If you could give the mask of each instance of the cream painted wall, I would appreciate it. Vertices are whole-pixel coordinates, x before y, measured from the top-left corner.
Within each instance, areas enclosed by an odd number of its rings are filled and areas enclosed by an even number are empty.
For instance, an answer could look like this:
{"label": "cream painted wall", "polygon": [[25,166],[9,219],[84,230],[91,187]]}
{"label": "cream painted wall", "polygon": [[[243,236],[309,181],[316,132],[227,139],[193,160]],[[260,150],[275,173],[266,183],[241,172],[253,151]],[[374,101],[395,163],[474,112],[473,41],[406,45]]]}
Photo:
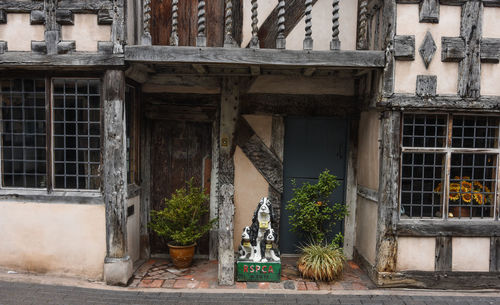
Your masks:
{"label": "cream painted wall", "polygon": [[452,271],[478,271],[489,272],[490,245],[490,238],[460,237],[454,237],[452,240]]}
{"label": "cream painted wall", "polygon": [[[313,7],[312,14],[312,36],[314,41],[313,50],[329,50],[332,32],[332,13],[333,9],[331,0],[318,0]],[[340,22],[339,29],[340,33],[339,38],[341,42],[341,50],[356,50],[357,9],[357,1],[340,1],[339,22]],[[305,33],[305,18],[303,18],[286,38],[287,49],[299,50],[303,50],[303,41]]]}
{"label": "cream painted wall", "polygon": [[373,190],[378,190],[379,186],[379,135],[380,121],[379,119],[380,113],[376,111],[371,111],[367,112],[362,112],[360,118],[360,122],[358,136],[358,155],[357,174],[358,184]]}
{"label": "cream painted wall", "polygon": [[2,235],[0,242],[0,266],[37,273],[46,273],[84,277],[90,279],[101,279],[103,274],[103,266],[106,250],[105,205],[63,204],[53,204],[14,202],[0,202],[0,231]]}
{"label": "cream painted wall", "polygon": [[[415,61],[396,61],[395,70],[395,92],[415,94],[416,88],[416,81],[417,75],[437,75],[437,94],[457,94],[458,80],[458,63],[441,62],[441,36],[458,37],[460,33],[461,6],[440,5],[440,21],[438,24],[424,23],[419,23],[419,4],[397,4],[397,24],[396,31],[397,35],[415,35]],[[437,49],[431,62],[427,70],[418,51],[423,41],[427,30],[431,33],[436,45]]]}
{"label": "cream painted wall", "polygon": [[134,205],[134,215],[127,217],[127,239],[128,251],[129,255],[133,262],[137,261],[140,257],[140,196],[136,196],[127,200],[127,207]]}
{"label": "cream painted wall", "polygon": [[358,195],[357,199],[356,224],[356,248],[359,254],[361,254],[370,264],[375,264],[376,252],[376,237],[378,213],[378,208],[377,204]]}
{"label": "cream painted wall", "polygon": [[436,242],[434,237],[399,237],[397,241],[397,262],[396,267],[397,271],[413,270],[424,271],[435,271],[435,246]]}
{"label": "cream painted wall", "polygon": [[62,40],[75,40],[76,44],[76,51],[97,52],[98,48],[98,41],[111,41],[111,25],[98,25],[97,20],[97,14],[74,14],[74,25],[62,25],[61,30]]}
{"label": "cream painted wall", "polygon": [[[318,0],[313,7],[312,16],[312,27],[314,43],[314,50],[329,50],[332,32],[332,13],[333,9],[331,0]],[[357,1],[349,1],[340,1],[340,12],[339,23],[341,46],[341,50],[355,50],[357,11]],[[304,17],[290,33],[286,39],[287,49],[302,50],[305,30],[305,18]],[[243,5],[244,6],[242,47],[246,47],[251,39],[251,0],[244,0]],[[278,0],[268,0],[266,1],[258,1],[259,6],[258,10],[259,28],[278,3]]]}
{"label": "cream painted wall", "polygon": [[[493,95],[500,96],[500,86],[497,85],[500,81],[500,64],[486,63],[481,63],[481,95]],[[485,7],[483,13],[483,29],[482,27],[483,38],[500,38],[500,8],[490,7]]]}
{"label": "cream painted wall", "polygon": [[31,41],[41,41],[45,40],[44,35],[45,29],[45,25],[30,25],[30,14],[19,14],[16,13],[12,14],[7,14],[7,24],[0,24],[0,41],[7,41],[8,51],[31,51]]}
{"label": "cream painted wall", "polygon": [[[267,182],[250,161],[239,147],[237,147],[234,155],[235,171],[235,190],[234,199],[235,205],[234,228],[234,246],[236,251],[241,241],[241,234],[244,227],[250,225],[255,208],[262,197],[268,196],[268,188],[269,186]],[[256,133],[261,138],[265,144],[269,146],[271,141],[272,116],[244,115],[245,118]]]}

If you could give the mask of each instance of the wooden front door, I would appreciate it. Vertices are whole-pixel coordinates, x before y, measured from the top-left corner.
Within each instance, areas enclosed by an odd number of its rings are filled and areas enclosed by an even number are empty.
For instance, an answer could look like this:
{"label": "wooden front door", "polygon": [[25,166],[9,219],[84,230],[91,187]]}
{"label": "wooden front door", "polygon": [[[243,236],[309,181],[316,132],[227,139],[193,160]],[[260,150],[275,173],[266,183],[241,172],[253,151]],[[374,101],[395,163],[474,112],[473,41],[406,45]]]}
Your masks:
{"label": "wooden front door", "polygon": [[[331,198],[333,202],[345,203],[345,194],[346,157],[348,129],[347,120],[342,118],[320,118],[288,117],[285,122],[284,170],[284,192],[282,201],[280,227],[280,250],[284,253],[297,253],[298,247],[308,241],[298,234],[290,231],[291,226],[289,222],[290,212],[284,208],[293,195],[292,179],[299,186],[306,182],[313,184],[317,182],[319,174],[326,169],[329,169],[331,174],[335,175],[341,184],[334,192]],[[332,232],[330,238],[338,232],[342,232],[343,224],[338,222]]]}
{"label": "wooden front door", "polygon": [[[172,194],[176,189],[186,186],[185,182],[193,176],[196,185],[205,187],[209,192],[210,187],[209,183],[211,167],[211,124],[198,122],[154,120],[152,124],[151,149],[151,210],[160,210],[164,208],[164,199]],[[167,248],[164,239],[158,237],[155,233],[150,233],[150,239],[151,249],[152,253],[167,253]],[[209,239],[208,234],[198,241],[198,249],[200,254],[208,254]],[[205,220],[208,221],[208,215]]]}

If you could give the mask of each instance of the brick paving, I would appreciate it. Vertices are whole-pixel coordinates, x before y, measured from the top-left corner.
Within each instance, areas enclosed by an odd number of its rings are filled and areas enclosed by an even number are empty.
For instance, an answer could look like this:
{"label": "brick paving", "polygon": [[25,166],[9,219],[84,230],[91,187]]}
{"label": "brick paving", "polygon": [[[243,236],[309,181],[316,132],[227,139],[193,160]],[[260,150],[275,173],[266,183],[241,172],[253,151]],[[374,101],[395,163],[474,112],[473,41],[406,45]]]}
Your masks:
{"label": "brick paving", "polygon": [[443,304],[486,305],[500,304],[500,294],[489,292],[464,295],[449,293],[440,293],[410,290],[406,291],[377,290],[363,291],[359,294],[352,290],[349,294],[334,294],[333,292],[309,291],[302,293],[284,290],[282,292],[257,290],[242,292],[233,290],[204,292],[197,290],[177,290],[104,287],[104,289],[94,289],[70,286],[64,286],[48,285],[0,280],[0,305],[9,305],[49,304],[56,305],[110,305],[141,304],[145,305],[160,304],[178,304],[182,305],[209,304],[235,305],[240,304],[299,304],[303,305],[314,304],[391,305],[438,305]]}
{"label": "brick paving", "polygon": [[142,288],[155,288],[194,289],[198,288],[237,289],[288,290],[308,291],[325,290],[364,290],[376,288],[366,274],[361,270],[357,264],[351,261],[346,263],[345,270],[342,278],[336,281],[330,282],[315,282],[311,280],[301,278],[296,266],[296,258],[282,258],[282,274],[280,283],[263,283],[237,282],[232,286],[218,286],[217,281],[217,261],[195,260],[192,267],[180,270],[176,269],[168,259],[150,259],[138,268],[134,275],[129,287],[133,288],[137,287]]}

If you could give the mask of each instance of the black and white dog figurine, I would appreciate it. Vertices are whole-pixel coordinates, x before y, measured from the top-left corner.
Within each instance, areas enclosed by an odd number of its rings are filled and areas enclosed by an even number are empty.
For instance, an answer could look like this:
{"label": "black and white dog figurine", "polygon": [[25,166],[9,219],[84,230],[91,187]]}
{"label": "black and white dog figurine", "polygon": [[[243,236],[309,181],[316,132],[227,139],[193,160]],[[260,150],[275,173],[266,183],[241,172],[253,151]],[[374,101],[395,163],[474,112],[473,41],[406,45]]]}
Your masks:
{"label": "black and white dog figurine", "polygon": [[265,239],[265,234],[266,230],[271,228],[272,222],[274,222],[274,215],[272,207],[270,202],[267,197],[261,199],[253,216],[251,228],[252,244],[254,252],[253,261],[255,262],[259,262],[262,260],[263,252],[261,248],[262,241]]}
{"label": "black and white dog figurine", "polygon": [[277,249],[276,252],[273,246],[273,245],[277,237],[277,235],[274,230],[275,229],[270,228],[265,231],[264,237],[261,242],[261,255],[262,257],[261,262],[276,261],[280,261],[280,258],[276,255],[277,253]]}
{"label": "black and white dog figurine", "polygon": [[253,260],[254,254],[253,248],[254,248],[251,243],[251,232],[250,227],[246,226],[243,230],[241,237],[242,237],[241,242],[239,248],[239,255],[240,253],[239,259],[244,260]]}

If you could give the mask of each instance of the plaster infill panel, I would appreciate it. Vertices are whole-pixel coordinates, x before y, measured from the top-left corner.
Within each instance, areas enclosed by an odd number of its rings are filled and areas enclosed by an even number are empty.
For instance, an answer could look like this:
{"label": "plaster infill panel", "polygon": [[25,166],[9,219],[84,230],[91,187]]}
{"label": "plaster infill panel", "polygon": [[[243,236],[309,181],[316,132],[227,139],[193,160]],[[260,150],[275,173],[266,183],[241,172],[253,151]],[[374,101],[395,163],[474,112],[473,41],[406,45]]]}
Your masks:
{"label": "plaster infill panel", "polygon": [[127,217],[127,242],[129,255],[133,262],[137,261],[140,257],[140,196],[136,196],[127,200],[127,207],[134,206],[134,214]]}
{"label": "plaster infill panel", "polygon": [[435,246],[436,242],[434,237],[399,237],[397,240],[397,263],[396,267],[398,271],[405,271],[409,270],[420,271],[435,271]]}
{"label": "plaster infill panel", "polygon": [[[332,37],[332,16],[333,8],[331,0],[318,0],[313,7],[312,14],[312,37],[314,41],[313,50],[329,50]],[[339,38],[341,42],[341,50],[356,50],[357,9],[357,1],[340,1],[339,8]],[[305,31],[305,16],[290,33],[286,39],[287,49],[296,50],[302,50]]]}
{"label": "plaster infill panel", "polygon": [[361,254],[370,264],[374,265],[376,256],[376,234],[377,230],[378,208],[377,204],[359,196],[357,198],[356,227],[356,248],[359,254]]}
{"label": "plaster infill panel", "polygon": [[2,235],[0,242],[0,266],[37,273],[45,273],[83,277],[96,280],[102,279],[103,266],[106,250],[105,205],[67,204],[53,204],[18,202],[0,202],[0,231]]}
{"label": "plaster infill panel", "polygon": [[358,138],[358,159],[357,170],[358,184],[373,190],[378,190],[379,186],[379,135],[380,121],[379,119],[380,113],[375,111],[371,111],[369,112],[362,112],[360,118]]}
{"label": "plaster infill panel", "polygon": [[76,51],[91,52],[98,52],[98,41],[111,41],[111,25],[98,25],[97,20],[97,14],[74,14],[74,25],[63,25],[61,28],[61,32],[62,40],[74,40],[76,43]]}
{"label": "plaster infill panel", "polygon": [[45,29],[45,25],[30,25],[30,14],[21,14],[16,13],[12,14],[7,14],[7,24],[0,24],[0,41],[6,41],[7,43],[8,51],[31,51],[31,41],[41,41],[45,40],[44,35]]}
{"label": "plaster infill panel", "polygon": [[489,272],[490,245],[490,238],[459,237],[452,238],[452,271],[466,271]]}
{"label": "plaster infill panel", "polygon": [[[497,85],[500,81],[500,64],[486,63],[481,63],[481,95],[491,95],[500,96],[500,86]],[[483,27],[482,29],[483,33],[482,37],[487,38],[500,38],[500,8],[492,7],[485,7],[483,14]]]}
{"label": "plaster infill panel", "polygon": [[234,180],[235,186],[234,202],[235,204],[234,221],[234,249],[237,250],[241,240],[241,234],[244,227],[251,225],[253,214],[259,202],[262,197],[267,197],[268,193],[268,183],[257,170],[241,149],[237,146],[234,154],[235,172]]}
{"label": "plaster infill panel", "polygon": [[[397,35],[415,35],[415,61],[395,61],[395,93],[402,93],[415,94],[416,90],[416,83],[417,75],[437,75],[437,94],[446,94],[457,95],[458,85],[458,63],[450,62],[441,62],[441,37],[445,36],[450,37],[458,37],[460,33],[461,6],[440,5],[440,22],[437,24],[419,22],[419,4],[397,4],[397,24],[396,29]],[[437,49],[431,62],[427,70],[418,51],[428,30],[430,32],[435,42]]]}
{"label": "plaster infill panel", "polygon": [[244,117],[260,139],[262,140],[267,147],[270,147],[271,145],[272,116],[258,115],[244,115]]}

